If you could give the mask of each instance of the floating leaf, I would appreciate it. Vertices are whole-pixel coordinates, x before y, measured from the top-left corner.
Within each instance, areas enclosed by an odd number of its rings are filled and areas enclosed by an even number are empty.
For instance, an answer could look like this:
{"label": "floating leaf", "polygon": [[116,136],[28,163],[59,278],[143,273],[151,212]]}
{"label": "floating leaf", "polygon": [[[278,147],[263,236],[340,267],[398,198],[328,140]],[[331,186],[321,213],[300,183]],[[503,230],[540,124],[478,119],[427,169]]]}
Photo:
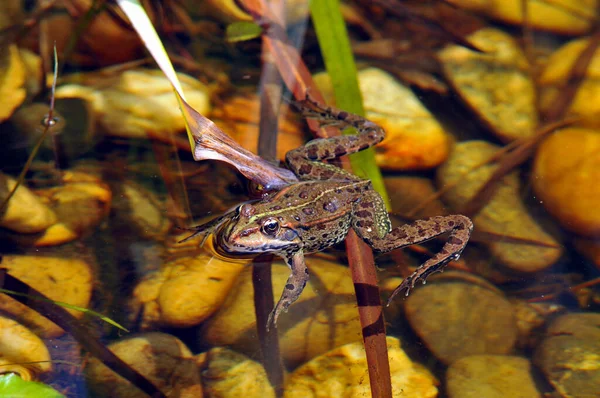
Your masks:
{"label": "floating leaf", "polygon": [[232,43],[251,40],[259,37],[262,33],[262,28],[258,25],[252,22],[246,21],[240,21],[229,24],[226,29],[226,40]]}
{"label": "floating leaf", "polygon": [[14,373],[0,375],[0,396],[4,397],[19,398],[64,398],[64,396],[49,386],[42,383],[31,381],[26,381]]}

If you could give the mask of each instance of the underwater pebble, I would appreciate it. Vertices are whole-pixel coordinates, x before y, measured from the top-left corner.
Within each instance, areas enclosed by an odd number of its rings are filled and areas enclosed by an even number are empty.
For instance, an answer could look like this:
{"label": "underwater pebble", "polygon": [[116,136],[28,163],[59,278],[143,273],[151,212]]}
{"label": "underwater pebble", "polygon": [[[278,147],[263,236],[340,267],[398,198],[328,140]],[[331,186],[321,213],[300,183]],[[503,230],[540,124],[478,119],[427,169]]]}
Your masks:
{"label": "underwater pebble", "polygon": [[21,58],[17,45],[5,43],[0,49],[0,122],[9,118],[18,107],[22,104],[26,97],[26,65]]}
{"label": "underwater pebble", "polygon": [[[385,185],[392,208],[395,214],[403,215],[413,211],[416,207],[420,210],[410,215],[416,219],[427,218],[433,216],[448,214],[446,208],[439,198],[432,199],[437,192],[431,179],[421,177],[401,176],[385,176],[384,181]],[[426,203],[424,207],[422,205]]]}
{"label": "underwater pebble", "polygon": [[197,356],[200,368],[200,373],[204,391],[204,398],[244,397],[247,398],[276,398],[275,392],[269,381],[265,370],[261,364],[248,358],[244,355],[223,347],[215,347],[207,352]]}
{"label": "underwater pebble", "polygon": [[[527,4],[527,23],[531,28],[572,35],[581,34],[591,29],[595,16],[595,12],[597,5],[597,0],[540,1],[536,0],[525,0]],[[492,19],[521,27],[523,23],[522,0],[447,0],[452,4],[463,9],[481,14]]]}
{"label": "underwater pebble", "polygon": [[[109,349],[126,363],[143,375],[168,397],[189,398],[203,397],[203,391],[196,362],[187,346],[176,337],[163,333],[146,333],[117,341],[108,345]],[[91,357],[85,369],[86,375],[91,389],[100,396],[119,398],[147,398],[147,395],[129,382],[105,366],[98,359]]]}
{"label": "underwater pebble", "polygon": [[525,358],[513,356],[487,355],[476,355],[462,358],[451,364],[447,371],[446,375],[448,398],[537,398],[541,396],[536,387],[532,375],[530,362]]}
{"label": "underwater pebble", "polygon": [[[545,232],[529,214],[521,199],[518,171],[513,171],[498,182],[496,191],[485,206],[473,219],[475,229],[515,238],[522,238],[557,246],[556,248],[527,244],[521,244],[504,242],[499,238],[485,243],[495,260],[511,271],[518,273],[531,273],[546,269],[557,261],[561,254],[561,250],[554,238]],[[459,183],[444,193],[443,198],[457,212],[475,194],[490,177],[497,167],[494,163],[472,170],[476,166],[482,164],[499,150],[499,146],[483,141],[467,141],[456,144],[447,162],[438,169],[437,177],[440,188],[453,184]]]}
{"label": "underwater pebble", "polygon": [[53,188],[41,189],[34,191],[47,203],[57,216],[58,221],[43,232],[40,236],[28,237],[20,235],[14,238],[23,245],[33,245],[39,247],[60,245],[76,239],[88,233],[107,217],[110,211],[112,192],[104,182],[95,176],[77,171],[71,170],[63,172],[62,179],[62,184]]}
{"label": "underwater pebble", "polygon": [[142,329],[147,329],[157,325],[176,327],[187,327],[197,325],[213,314],[222,304],[228,296],[233,285],[238,276],[247,265],[247,261],[225,260],[214,255],[207,249],[203,249],[193,256],[181,257],[163,264],[161,270],[146,277],[135,287],[130,304],[130,319],[141,322]]}
{"label": "underwater pebble", "polygon": [[[367,119],[380,125],[386,131],[386,138],[375,149],[377,164],[384,169],[399,170],[430,169],[442,163],[448,155],[452,140],[440,124],[427,109],[421,103],[415,94],[390,74],[377,68],[368,68],[358,72],[359,84],[363,99]],[[333,97],[330,79],[326,73],[321,73],[314,76],[315,83],[323,93],[328,104],[335,104]]]}
{"label": "underwater pebble", "polygon": [[597,208],[600,201],[600,156],[600,131],[575,127],[569,127],[556,132],[543,141],[536,152],[531,179],[535,192],[545,208],[559,221],[562,226],[578,234],[590,237],[600,237],[600,213]]}
{"label": "underwater pebble", "polygon": [[600,390],[600,314],[595,313],[566,314],[555,319],[547,330],[545,339],[537,348],[534,355],[534,362],[542,371],[559,396],[571,398],[580,397],[597,397]]}
{"label": "underwater pebble", "polygon": [[120,195],[115,194],[112,206],[112,212],[119,221],[125,223],[134,228],[142,236],[146,238],[153,239],[162,240],[172,225],[166,215],[167,211],[166,204],[159,199],[155,193],[138,184],[131,181],[126,181],[118,187]]}
{"label": "underwater pebble", "polygon": [[[172,85],[160,70],[133,69],[118,73],[107,70],[78,74],[74,76],[65,76],[63,80],[69,84],[59,86],[56,91],[56,98],[83,98],[91,103],[96,114],[95,118],[106,133],[121,137],[147,139],[149,134],[165,137],[185,130],[185,124]],[[208,89],[204,84],[189,76],[179,73],[177,75],[181,83],[188,104],[201,114],[207,114],[210,110]]]}
{"label": "underwater pebble", "polygon": [[52,364],[49,352],[42,340],[31,331],[24,326],[13,320],[0,315],[0,373],[17,373],[23,380],[37,380],[39,374],[49,372],[52,368]]}
{"label": "underwater pebble", "polygon": [[511,36],[497,29],[485,28],[470,35],[466,38],[485,52],[478,53],[458,45],[450,45],[439,52],[438,56],[442,64],[446,77],[464,101],[491,129],[498,138],[505,142],[533,135],[537,122],[537,112],[535,102],[535,88],[528,72],[527,60],[517,43]]}
{"label": "underwater pebble", "polygon": [[[320,255],[313,255],[306,259],[311,276],[307,285],[299,299],[292,305],[287,313],[282,313],[278,321],[277,330],[279,334],[281,354],[285,364],[293,367],[327,351],[347,343],[362,340],[361,328],[359,321],[354,288],[349,269],[334,262],[326,260]],[[259,344],[256,332],[256,322],[253,297],[252,271],[249,266],[241,273],[220,310],[203,324],[199,339],[203,343],[213,346],[226,346],[252,357],[256,355]],[[274,289],[274,299],[278,300],[289,275],[289,268],[280,261],[275,261],[272,267],[272,277]]]}
{"label": "underwater pebble", "polygon": [[[4,255],[2,259],[2,267],[7,269],[10,274],[26,283],[49,298],[83,308],[88,308],[90,302],[94,280],[89,265],[80,259],[49,256],[17,255]],[[50,338],[62,335],[65,331],[37,312],[9,297],[0,293],[0,311],[8,314],[43,338]],[[77,318],[81,318],[84,312],[66,308],[65,309]]]}
{"label": "underwater pebble", "polygon": [[[357,341],[337,348],[311,360],[294,371],[290,376],[285,386],[284,398],[320,397],[325,398],[355,398],[371,396],[370,384],[365,351],[362,341]],[[392,387],[392,396],[399,398],[432,398],[437,397],[438,393],[436,386],[437,382],[430,373],[412,362],[400,347],[400,341],[392,337],[386,337]]]}
{"label": "underwater pebble", "polygon": [[514,310],[509,301],[500,294],[477,285],[462,283],[440,281],[435,283],[430,283],[411,292],[406,301],[405,309],[407,318],[411,326],[434,355],[445,364],[451,364],[455,361],[466,356],[484,354],[509,354],[513,349],[518,334]]}
{"label": "underwater pebble", "polygon": [[[6,209],[0,216],[0,226],[19,233],[33,233],[42,232],[57,221],[56,214],[47,206],[42,202],[44,201],[25,186],[21,184],[8,203]],[[0,201],[4,201],[7,196],[14,188],[17,180],[0,173]]]}
{"label": "underwater pebble", "polygon": [[[578,58],[590,43],[589,39],[584,38],[571,41],[557,49],[548,59],[545,67],[541,72],[538,80],[540,97],[539,101],[542,113],[546,112],[559,100],[564,96],[565,84],[573,84],[570,80],[571,71]],[[600,104],[597,99],[600,95],[600,54],[597,50],[592,57],[591,61],[586,69],[575,95],[566,113],[567,116],[575,116],[577,124],[581,124],[590,127],[600,127]]]}
{"label": "underwater pebble", "polygon": [[543,336],[543,330],[546,325],[547,319],[557,314],[565,311],[564,306],[550,302],[546,303],[537,303],[516,299],[511,299],[516,316],[518,332],[517,345],[520,348],[531,348],[535,347]]}

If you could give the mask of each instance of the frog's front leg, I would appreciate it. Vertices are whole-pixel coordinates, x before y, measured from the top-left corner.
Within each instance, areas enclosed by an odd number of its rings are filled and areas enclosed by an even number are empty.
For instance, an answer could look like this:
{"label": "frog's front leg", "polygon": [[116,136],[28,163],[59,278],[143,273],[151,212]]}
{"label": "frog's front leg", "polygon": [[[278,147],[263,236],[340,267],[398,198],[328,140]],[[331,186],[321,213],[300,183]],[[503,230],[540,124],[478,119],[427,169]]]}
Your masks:
{"label": "frog's front leg", "polygon": [[451,233],[443,248],[431,258],[421,265],[396,288],[388,300],[388,305],[396,294],[406,289],[406,296],[413,289],[417,280],[425,280],[431,273],[441,270],[450,261],[457,260],[465,247],[470,237],[473,227],[472,221],[466,216],[460,215],[438,216],[423,220],[418,220],[410,224],[401,226],[391,230],[389,218],[382,199],[376,191],[369,191],[363,195],[360,201],[355,204],[353,210],[353,227],[359,236],[369,244],[375,251],[386,252],[399,248],[427,241],[447,232]]}
{"label": "frog's front leg", "polygon": [[306,285],[309,278],[309,274],[308,269],[305,263],[303,251],[300,250],[288,256],[284,257],[288,266],[291,269],[291,273],[286,283],[281,297],[272,311],[269,315],[267,325],[267,330],[269,330],[271,326],[275,327],[279,316],[282,312],[286,312],[290,305],[294,303],[299,297]]}

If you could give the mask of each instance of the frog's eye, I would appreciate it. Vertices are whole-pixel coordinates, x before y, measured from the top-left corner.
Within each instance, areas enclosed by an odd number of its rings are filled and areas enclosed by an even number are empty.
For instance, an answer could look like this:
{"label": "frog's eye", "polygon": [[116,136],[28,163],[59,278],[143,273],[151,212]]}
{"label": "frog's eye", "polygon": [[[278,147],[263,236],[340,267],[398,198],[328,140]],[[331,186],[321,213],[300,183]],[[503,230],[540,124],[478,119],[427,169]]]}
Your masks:
{"label": "frog's eye", "polygon": [[261,229],[263,233],[270,236],[274,236],[278,231],[280,226],[279,227],[279,222],[274,218],[268,218],[262,225]]}

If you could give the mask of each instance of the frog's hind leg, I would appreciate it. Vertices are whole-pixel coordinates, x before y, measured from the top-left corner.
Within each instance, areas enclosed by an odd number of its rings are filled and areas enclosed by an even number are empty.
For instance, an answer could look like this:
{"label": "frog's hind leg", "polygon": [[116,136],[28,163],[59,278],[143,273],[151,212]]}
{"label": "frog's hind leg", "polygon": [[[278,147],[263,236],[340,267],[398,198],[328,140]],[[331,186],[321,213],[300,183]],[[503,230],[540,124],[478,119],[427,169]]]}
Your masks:
{"label": "frog's hind leg", "polygon": [[416,281],[420,279],[424,282],[427,276],[434,272],[441,270],[450,261],[457,260],[468,242],[473,226],[472,222],[468,217],[461,215],[438,216],[423,220],[418,220],[410,224],[404,225],[391,230],[388,216],[381,198],[375,191],[369,191],[364,194],[360,201],[353,205],[353,227],[357,234],[375,250],[379,252],[386,252],[407,246],[424,242],[446,233],[450,234],[443,248],[431,258],[421,265],[396,288],[388,300],[388,305],[395,295],[405,289],[407,296],[410,290],[414,288]]}
{"label": "frog's hind leg", "polygon": [[281,296],[275,307],[269,315],[266,327],[268,331],[272,327],[276,327],[277,320],[281,312],[287,312],[289,306],[297,300],[304,289],[309,278],[309,273],[304,260],[304,256],[302,250],[293,254],[292,256],[285,258],[287,263],[291,270],[291,274],[289,276]]}

